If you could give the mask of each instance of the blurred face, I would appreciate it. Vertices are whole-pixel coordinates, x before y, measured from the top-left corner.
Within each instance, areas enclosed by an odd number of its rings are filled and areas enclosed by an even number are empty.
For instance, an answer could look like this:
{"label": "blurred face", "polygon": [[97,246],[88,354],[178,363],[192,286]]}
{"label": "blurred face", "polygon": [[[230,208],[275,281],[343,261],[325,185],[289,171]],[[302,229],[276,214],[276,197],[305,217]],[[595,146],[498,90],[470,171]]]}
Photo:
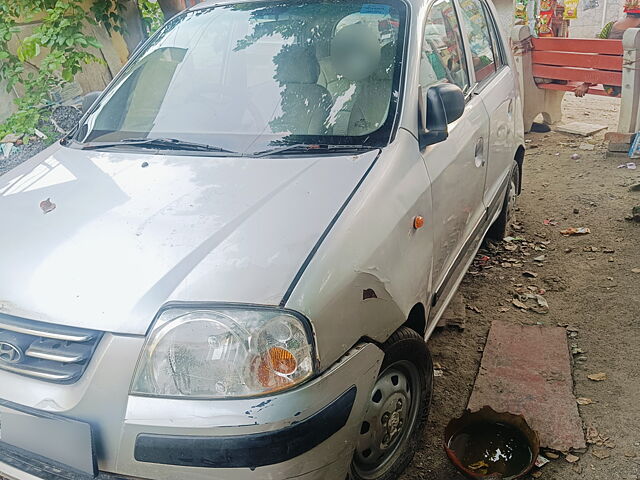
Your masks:
{"label": "blurred face", "polygon": [[337,72],[343,75],[353,81],[358,81],[363,80],[370,76],[378,67],[381,55],[380,42],[378,37],[378,33],[368,26],[363,24],[356,24],[346,26],[337,32],[333,40],[331,49],[332,61]]}

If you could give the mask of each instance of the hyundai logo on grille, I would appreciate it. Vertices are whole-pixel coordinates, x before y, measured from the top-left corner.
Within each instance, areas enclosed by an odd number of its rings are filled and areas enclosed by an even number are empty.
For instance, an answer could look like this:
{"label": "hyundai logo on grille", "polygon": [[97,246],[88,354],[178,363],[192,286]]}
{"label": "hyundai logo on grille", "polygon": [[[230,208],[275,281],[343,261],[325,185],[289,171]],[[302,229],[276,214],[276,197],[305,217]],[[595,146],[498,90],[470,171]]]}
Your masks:
{"label": "hyundai logo on grille", "polygon": [[22,350],[18,347],[6,342],[0,342],[0,361],[7,363],[16,363],[20,362],[23,356]]}

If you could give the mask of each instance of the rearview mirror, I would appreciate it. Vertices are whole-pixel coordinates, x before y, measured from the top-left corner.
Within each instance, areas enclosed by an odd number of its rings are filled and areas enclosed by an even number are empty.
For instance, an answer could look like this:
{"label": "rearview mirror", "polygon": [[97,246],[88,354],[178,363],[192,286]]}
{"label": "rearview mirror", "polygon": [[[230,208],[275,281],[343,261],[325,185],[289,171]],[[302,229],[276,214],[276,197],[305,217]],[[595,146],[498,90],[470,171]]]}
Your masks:
{"label": "rearview mirror", "polygon": [[102,93],[101,91],[96,91],[88,93],[82,97],[81,109],[83,114],[87,112],[90,109],[97,99]]}
{"label": "rearview mirror", "polygon": [[423,149],[427,146],[444,141],[448,136],[448,125],[461,117],[464,112],[465,106],[465,96],[461,89],[456,85],[447,83],[442,83],[430,87],[424,92],[423,87],[419,87],[420,142],[420,148]]}

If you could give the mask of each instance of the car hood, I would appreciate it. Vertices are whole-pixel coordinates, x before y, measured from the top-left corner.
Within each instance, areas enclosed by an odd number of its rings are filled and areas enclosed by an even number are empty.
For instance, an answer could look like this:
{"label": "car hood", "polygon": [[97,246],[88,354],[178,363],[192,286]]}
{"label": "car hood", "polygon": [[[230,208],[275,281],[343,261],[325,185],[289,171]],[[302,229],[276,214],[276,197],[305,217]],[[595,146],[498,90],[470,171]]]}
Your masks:
{"label": "car hood", "polygon": [[277,305],[316,243],[376,157],[377,151],[338,157],[254,158],[204,157],[76,150],[55,145],[0,178],[0,312],[48,322],[121,333],[144,334],[161,306],[169,301],[204,301]]}

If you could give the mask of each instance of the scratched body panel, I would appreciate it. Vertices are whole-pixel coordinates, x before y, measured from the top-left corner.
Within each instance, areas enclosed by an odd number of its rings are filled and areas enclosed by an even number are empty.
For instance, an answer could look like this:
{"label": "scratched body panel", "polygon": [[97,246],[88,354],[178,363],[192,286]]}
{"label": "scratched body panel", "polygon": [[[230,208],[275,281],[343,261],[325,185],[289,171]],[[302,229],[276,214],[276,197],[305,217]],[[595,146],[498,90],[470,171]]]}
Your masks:
{"label": "scratched body panel", "polygon": [[[428,294],[433,244],[433,228],[429,223],[431,208],[431,195],[427,173],[416,144],[408,141],[409,133],[400,129],[395,142],[385,150],[311,262],[286,305],[290,308],[303,312],[313,321],[322,369],[330,365],[361,338],[366,337],[382,342],[405,321],[410,310],[417,303],[425,303]],[[418,215],[425,216],[426,226],[418,230],[413,229],[413,218]],[[363,299],[363,290],[372,289],[376,297]]]}

